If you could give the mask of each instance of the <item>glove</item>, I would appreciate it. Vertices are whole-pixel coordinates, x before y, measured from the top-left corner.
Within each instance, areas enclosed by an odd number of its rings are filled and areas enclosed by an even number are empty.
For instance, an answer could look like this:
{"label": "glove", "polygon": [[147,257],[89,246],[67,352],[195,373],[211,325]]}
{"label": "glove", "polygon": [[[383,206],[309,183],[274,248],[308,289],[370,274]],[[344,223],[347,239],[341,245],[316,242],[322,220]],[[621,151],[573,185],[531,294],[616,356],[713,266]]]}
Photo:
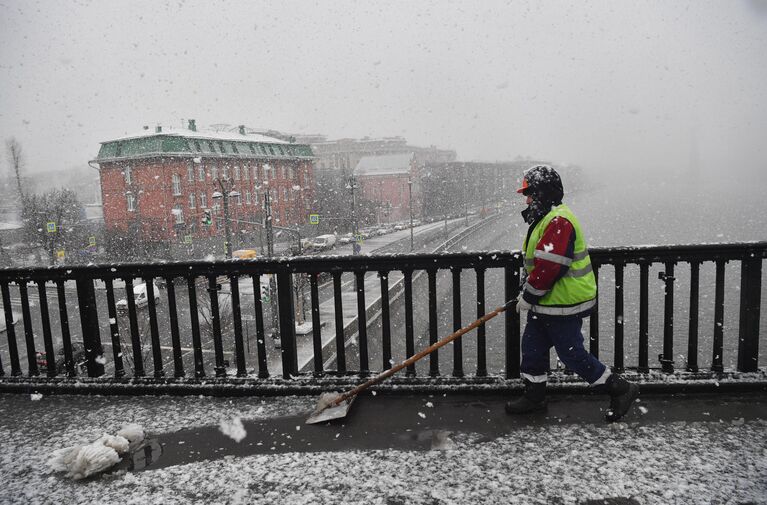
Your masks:
{"label": "glove", "polygon": [[524,299],[522,295],[523,294],[520,294],[517,300],[516,308],[516,312],[519,313],[530,310],[531,306],[531,304]]}

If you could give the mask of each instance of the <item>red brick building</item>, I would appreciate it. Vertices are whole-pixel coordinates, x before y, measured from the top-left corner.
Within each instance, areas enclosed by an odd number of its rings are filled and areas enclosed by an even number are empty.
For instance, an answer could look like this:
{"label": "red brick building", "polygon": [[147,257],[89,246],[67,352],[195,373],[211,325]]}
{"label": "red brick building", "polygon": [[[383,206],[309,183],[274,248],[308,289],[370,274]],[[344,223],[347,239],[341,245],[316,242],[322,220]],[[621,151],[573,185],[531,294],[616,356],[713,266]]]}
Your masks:
{"label": "red brick building", "polygon": [[[238,132],[197,132],[194,120],[189,120],[189,129],[163,131],[159,126],[153,131],[145,129],[141,134],[103,142],[97,158],[93,162],[99,167],[105,226],[109,229],[138,229],[149,240],[180,241],[220,234],[218,228],[223,228],[223,203],[221,198],[213,199],[214,193],[221,192],[221,186],[240,193],[229,198],[229,212],[232,232],[256,229],[245,221],[262,222],[265,190],[269,189],[274,225],[288,226],[306,223],[313,199],[314,183],[311,147],[247,132],[241,126]],[[206,211],[211,211],[212,225],[202,223]]]}
{"label": "red brick building", "polygon": [[354,170],[354,175],[359,186],[361,197],[377,204],[377,220],[381,223],[407,220],[410,215],[410,193],[409,181],[412,181],[412,201],[414,215],[419,215],[418,201],[420,203],[420,186],[416,171],[416,159],[414,153],[407,153],[379,156],[366,156],[361,158]]}

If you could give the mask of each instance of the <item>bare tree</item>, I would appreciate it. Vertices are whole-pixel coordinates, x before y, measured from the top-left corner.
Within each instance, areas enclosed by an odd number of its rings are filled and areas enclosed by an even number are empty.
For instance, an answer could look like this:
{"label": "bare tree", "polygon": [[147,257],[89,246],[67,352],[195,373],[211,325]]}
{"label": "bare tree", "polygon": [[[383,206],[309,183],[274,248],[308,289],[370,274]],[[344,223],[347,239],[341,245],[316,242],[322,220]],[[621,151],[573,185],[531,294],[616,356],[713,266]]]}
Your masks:
{"label": "bare tree", "polygon": [[76,248],[83,239],[77,235],[83,233],[78,227],[84,219],[84,208],[73,191],[65,189],[51,191],[40,195],[31,194],[23,197],[22,216],[25,238],[28,243],[37,244],[47,250],[51,266],[55,261],[55,251],[57,247],[70,246]]}
{"label": "bare tree", "polygon": [[14,171],[17,184],[17,188],[20,201],[24,202],[24,194],[21,177],[21,173],[25,165],[23,151],[20,143],[13,137],[6,140],[6,150],[9,164]]}

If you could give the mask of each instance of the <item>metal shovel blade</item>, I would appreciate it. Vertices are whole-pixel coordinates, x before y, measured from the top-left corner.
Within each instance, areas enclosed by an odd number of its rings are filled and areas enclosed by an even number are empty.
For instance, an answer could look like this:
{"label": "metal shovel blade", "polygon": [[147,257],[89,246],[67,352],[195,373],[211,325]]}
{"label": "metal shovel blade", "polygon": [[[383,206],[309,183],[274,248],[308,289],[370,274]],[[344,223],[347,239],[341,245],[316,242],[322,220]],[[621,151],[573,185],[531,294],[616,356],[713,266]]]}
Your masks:
{"label": "metal shovel blade", "polygon": [[307,424],[316,424],[346,417],[356,396],[355,395],[343,401],[336,405],[332,402],[340,396],[336,393],[323,393],[320,397],[318,404],[314,411],[305,422]]}

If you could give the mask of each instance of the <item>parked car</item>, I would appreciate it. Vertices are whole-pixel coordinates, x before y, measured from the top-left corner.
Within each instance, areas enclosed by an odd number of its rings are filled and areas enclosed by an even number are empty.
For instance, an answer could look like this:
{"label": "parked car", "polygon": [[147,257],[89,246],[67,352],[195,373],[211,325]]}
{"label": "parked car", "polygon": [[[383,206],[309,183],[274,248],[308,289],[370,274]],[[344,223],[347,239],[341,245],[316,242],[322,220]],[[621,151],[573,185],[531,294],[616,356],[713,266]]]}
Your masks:
{"label": "parked car", "polygon": [[408,228],[410,226],[405,224],[399,223],[394,226],[394,230],[396,231],[400,231]]}
{"label": "parked car", "polygon": [[[136,308],[141,308],[148,305],[147,292],[147,287],[146,282],[133,286],[134,297]],[[119,300],[116,304],[116,308],[118,312],[124,313],[128,313],[128,302],[126,298]],[[160,301],[159,288],[156,283],[153,283],[154,295],[154,302],[156,306]]]}
{"label": "parked car", "polygon": [[[72,342],[72,355],[75,366],[81,372],[87,372],[87,359],[83,344]],[[64,373],[66,363],[65,358],[64,347],[60,347],[57,351],[55,357],[55,370],[57,375]],[[44,374],[48,372],[48,361],[45,353],[41,352],[36,352],[36,359],[39,371]]]}
{"label": "parked car", "polygon": [[254,249],[239,249],[241,250],[236,250],[232,253],[232,257],[238,259],[249,259],[257,257],[257,251]]}
{"label": "parked car", "polygon": [[354,237],[353,233],[347,233],[338,238],[338,243],[341,244],[348,244],[354,241]]}
{"label": "parked car", "polygon": [[332,234],[327,234],[323,235],[320,235],[314,238],[313,243],[314,248],[320,250],[325,250],[330,249],[334,247],[336,242],[336,237]]}

